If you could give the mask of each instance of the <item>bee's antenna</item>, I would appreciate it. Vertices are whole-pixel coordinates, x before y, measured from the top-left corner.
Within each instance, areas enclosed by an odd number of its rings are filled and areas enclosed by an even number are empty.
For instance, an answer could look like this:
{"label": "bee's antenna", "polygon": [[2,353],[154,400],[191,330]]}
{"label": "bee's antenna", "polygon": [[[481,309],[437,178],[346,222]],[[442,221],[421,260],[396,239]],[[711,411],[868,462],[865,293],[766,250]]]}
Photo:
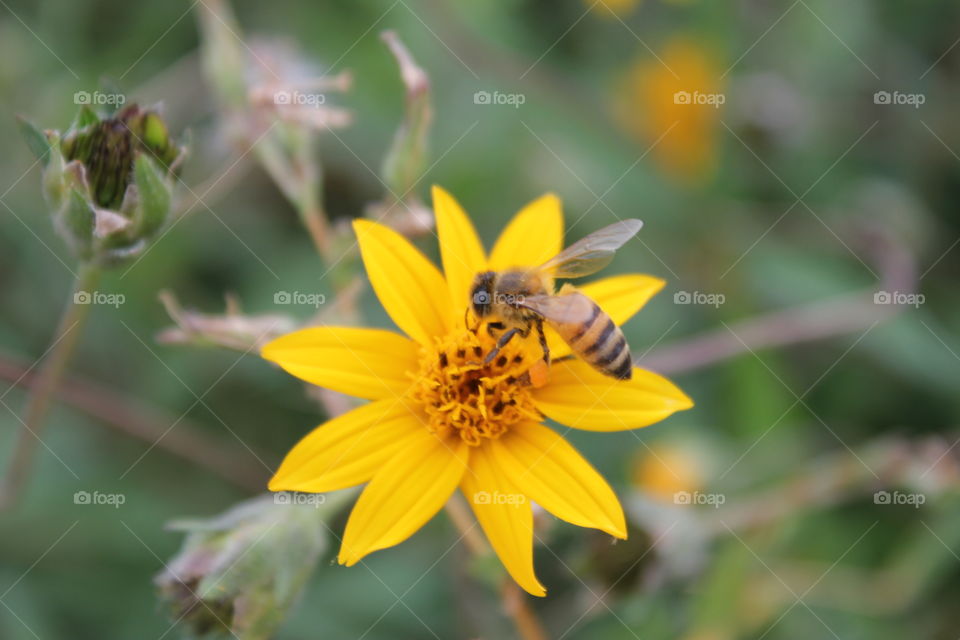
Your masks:
{"label": "bee's antenna", "polygon": [[464,322],[465,328],[475,334],[476,334],[480,326],[480,322],[477,323],[476,326],[471,327],[468,318],[471,310],[468,305],[465,310],[464,317]]}

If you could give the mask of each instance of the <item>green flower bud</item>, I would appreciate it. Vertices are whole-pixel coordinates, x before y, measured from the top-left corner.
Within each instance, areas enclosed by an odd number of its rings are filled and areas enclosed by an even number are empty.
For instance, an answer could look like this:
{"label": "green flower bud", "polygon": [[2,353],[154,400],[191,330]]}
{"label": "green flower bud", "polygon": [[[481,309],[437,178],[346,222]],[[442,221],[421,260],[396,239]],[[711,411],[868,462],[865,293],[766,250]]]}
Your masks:
{"label": "green flower bud", "polygon": [[122,203],[128,185],[132,182],[135,159],[146,152],[168,171],[172,169],[181,151],[170,139],[166,126],[157,113],[132,105],[125,108],[113,117],[91,120],[91,110],[85,106],[74,126],[61,139],[61,151],[66,161],[79,160],[86,168],[93,201],[99,207],[117,210]]}
{"label": "green flower bud", "polygon": [[171,527],[189,533],[180,552],[155,579],[162,599],[170,604],[174,618],[183,621],[195,634],[228,633],[251,640],[272,638],[329,544],[326,522],[336,515],[355,494],[349,490],[332,494],[298,494],[303,500],[295,500],[286,492],[259,497],[237,505],[225,513],[210,520],[178,523]]}
{"label": "green flower bud", "polygon": [[68,131],[63,134],[53,131],[42,132],[21,120],[21,129],[30,147],[44,166],[44,194],[53,212],[55,226],[82,261],[110,265],[139,254],[167,221],[172,207],[172,193],[185,150],[170,138],[166,124],[155,110],[145,109],[133,104],[114,114],[100,116],[87,105],[82,106]]}

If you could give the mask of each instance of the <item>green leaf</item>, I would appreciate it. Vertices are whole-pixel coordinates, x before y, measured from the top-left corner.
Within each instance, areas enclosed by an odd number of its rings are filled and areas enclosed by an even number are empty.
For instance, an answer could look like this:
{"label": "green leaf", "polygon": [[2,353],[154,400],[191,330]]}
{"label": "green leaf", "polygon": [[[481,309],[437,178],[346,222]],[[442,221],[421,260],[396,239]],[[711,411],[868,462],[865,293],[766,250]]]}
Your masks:
{"label": "green leaf", "polygon": [[42,164],[45,169],[49,162],[51,145],[46,135],[34,125],[21,116],[16,116],[19,128],[28,146],[35,156]]}
{"label": "green leaf", "polygon": [[169,215],[171,204],[171,189],[163,173],[156,164],[147,154],[141,153],[135,159],[134,176],[139,198],[139,204],[136,210],[133,230],[136,236],[142,237],[151,235],[161,228]]}
{"label": "green leaf", "polygon": [[81,129],[90,125],[97,124],[100,120],[96,112],[88,105],[80,105],[80,107],[71,126],[72,131],[73,130]]}
{"label": "green leaf", "polygon": [[94,211],[87,197],[79,189],[71,188],[68,200],[60,218],[60,222],[70,242],[80,258],[86,258],[92,246],[96,220]]}
{"label": "green leaf", "polygon": [[42,176],[43,193],[48,203],[54,211],[59,209],[65,197],[66,191],[64,172],[64,163],[62,154],[60,150],[59,140],[55,138],[50,144],[48,158]]}

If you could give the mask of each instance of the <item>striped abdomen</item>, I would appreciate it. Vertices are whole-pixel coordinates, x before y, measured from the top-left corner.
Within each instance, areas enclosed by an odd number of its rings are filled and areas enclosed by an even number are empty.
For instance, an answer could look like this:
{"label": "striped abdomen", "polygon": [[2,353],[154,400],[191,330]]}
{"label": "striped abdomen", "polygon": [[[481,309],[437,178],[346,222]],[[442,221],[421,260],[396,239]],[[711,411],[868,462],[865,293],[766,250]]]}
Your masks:
{"label": "striped abdomen", "polygon": [[590,299],[580,294],[578,302],[584,305],[589,304],[591,308],[582,316],[587,318],[582,322],[559,322],[555,319],[550,323],[576,355],[604,374],[620,379],[630,379],[632,374],[632,359],[625,337],[620,329],[606,313]]}

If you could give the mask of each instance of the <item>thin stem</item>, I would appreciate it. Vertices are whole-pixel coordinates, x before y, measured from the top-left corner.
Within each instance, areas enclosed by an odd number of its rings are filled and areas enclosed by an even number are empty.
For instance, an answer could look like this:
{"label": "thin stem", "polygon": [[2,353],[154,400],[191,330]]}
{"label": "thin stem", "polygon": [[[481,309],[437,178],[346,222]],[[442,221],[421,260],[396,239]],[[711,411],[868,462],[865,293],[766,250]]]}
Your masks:
{"label": "thin stem", "polygon": [[868,329],[872,325],[898,312],[899,308],[892,305],[881,307],[870,301],[871,291],[803,305],[754,317],[680,341],[675,344],[659,347],[639,358],[640,366],[664,374],[676,374],[702,369],[749,352],[812,342]]}
{"label": "thin stem", "polygon": [[308,231],[318,252],[328,265],[333,262],[330,229],[324,210],[318,202],[299,207],[299,212],[301,220]]}
{"label": "thin stem", "polygon": [[902,305],[878,305],[875,296],[878,292],[914,293],[917,286],[916,267],[913,255],[897,238],[877,229],[871,229],[865,236],[866,248],[873,257],[880,273],[878,284],[863,291],[761,315],[656,349],[636,359],[644,367],[667,375],[698,370],[749,352],[810,342],[869,329],[878,322],[889,318],[905,309]]}
{"label": "thin stem", "polygon": [[546,632],[535,613],[530,606],[526,595],[520,588],[508,575],[502,582],[501,593],[504,607],[512,619],[520,637],[524,640],[547,640]]}
{"label": "thin stem", "polygon": [[463,498],[456,494],[447,501],[445,508],[451,520],[461,535],[470,552],[478,557],[490,552],[490,547],[475,523]]}
{"label": "thin stem", "polygon": [[[277,461],[265,452],[237,446],[230,442],[221,442],[207,435],[202,426],[185,417],[177,421],[177,429],[169,430],[176,418],[88,378],[64,374],[55,394],[58,401],[93,418],[97,423],[147,443],[207,470],[243,489],[258,492],[264,488],[270,470],[252,461],[251,457],[264,461],[264,465],[274,468]],[[0,378],[28,391],[36,390],[42,379],[42,373],[30,371],[28,365],[0,352]]]}
{"label": "thin stem", "polygon": [[28,475],[37,446],[40,441],[40,434],[53,397],[77,344],[90,309],[89,296],[96,287],[100,277],[100,269],[92,265],[82,265],[73,290],[70,295],[40,375],[40,380],[30,395],[14,448],[14,453],[0,487],[0,510],[12,506],[19,496]]}
{"label": "thin stem", "polygon": [[[505,576],[501,588],[502,606],[510,617],[521,640],[546,640],[547,636],[534,611],[530,607],[526,596],[510,576]],[[490,546],[481,534],[469,512],[467,505],[459,495],[454,495],[446,504],[446,510],[469,550],[474,556],[482,556],[491,552]]]}

